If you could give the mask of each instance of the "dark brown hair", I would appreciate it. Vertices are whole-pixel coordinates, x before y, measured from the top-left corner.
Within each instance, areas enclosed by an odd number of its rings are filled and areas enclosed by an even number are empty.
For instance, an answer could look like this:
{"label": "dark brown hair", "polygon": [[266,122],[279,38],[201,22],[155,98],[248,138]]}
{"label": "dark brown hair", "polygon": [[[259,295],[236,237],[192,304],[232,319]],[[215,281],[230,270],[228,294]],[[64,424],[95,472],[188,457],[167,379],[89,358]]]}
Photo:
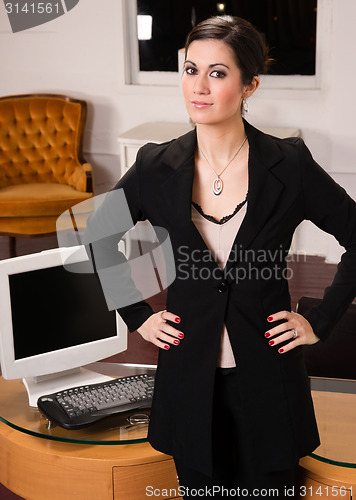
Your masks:
{"label": "dark brown hair", "polygon": [[186,58],[189,46],[194,40],[213,39],[220,40],[227,44],[233,51],[238,66],[241,72],[242,83],[247,86],[252,80],[254,76],[267,71],[267,67],[270,60],[268,57],[268,49],[261,34],[251,23],[242,18],[230,16],[216,16],[207,19],[196,25],[187,36],[185,47],[185,56]]}

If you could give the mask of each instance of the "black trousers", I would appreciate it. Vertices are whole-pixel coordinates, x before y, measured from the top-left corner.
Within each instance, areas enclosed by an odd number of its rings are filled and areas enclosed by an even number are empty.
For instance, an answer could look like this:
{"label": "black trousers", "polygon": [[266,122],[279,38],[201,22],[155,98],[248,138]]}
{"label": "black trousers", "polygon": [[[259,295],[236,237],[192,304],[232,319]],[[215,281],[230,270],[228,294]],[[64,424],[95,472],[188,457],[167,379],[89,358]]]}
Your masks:
{"label": "black trousers", "polygon": [[[258,472],[252,464],[245,425],[240,409],[239,390],[239,380],[236,369],[217,369],[214,392],[213,419],[213,473],[212,477],[207,476],[198,471],[186,467],[180,458],[174,457],[179,483],[185,499],[196,498],[236,498],[248,496],[254,498],[295,498],[298,463],[291,469],[268,472]],[[266,424],[266,432],[278,432],[278,430]]]}

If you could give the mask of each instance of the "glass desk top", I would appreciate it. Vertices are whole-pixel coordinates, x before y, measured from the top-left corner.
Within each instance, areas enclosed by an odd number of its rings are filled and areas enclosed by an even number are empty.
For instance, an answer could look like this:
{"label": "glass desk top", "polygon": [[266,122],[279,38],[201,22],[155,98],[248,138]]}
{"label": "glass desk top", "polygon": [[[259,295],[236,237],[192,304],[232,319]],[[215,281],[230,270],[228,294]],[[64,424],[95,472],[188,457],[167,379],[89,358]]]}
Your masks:
{"label": "glass desk top", "polygon": [[[131,424],[128,418],[134,414],[143,414],[149,416],[149,410],[141,410],[126,412],[122,414],[109,417],[81,429],[75,430],[67,430],[55,425],[48,426],[48,420],[40,412],[38,408],[29,406],[27,392],[21,379],[11,380],[5,380],[0,376],[0,421],[22,432],[39,437],[57,441],[77,443],[112,445],[128,444],[147,441],[148,422],[144,423]],[[155,371],[142,365],[121,364],[97,362],[84,367],[102,374],[111,376],[115,378],[123,376],[154,372]]]}
{"label": "glass desk top", "polygon": [[[79,430],[67,430],[57,426],[48,428],[48,420],[40,414],[39,410],[28,405],[27,392],[21,380],[13,380],[7,381],[0,377],[0,420],[10,426],[20,431],[36,436],[52,440],[67,442],[108,445],[128,444],[147,441],[148,423],[131,425],[127,418],[134,413],[144,413],[149,416],[149,411],[128,412],[121,415],[117,415],[106,418],[101,421]],[[343,467],[356,468],[356,381],[312,377],[311,382],[312,394],[319,431],[321,444],[310,456],[324,462]],[[104,374],[116,377],[149,372],[149,368],[136,365],[108,363],[101,362],[92,364],[85,367]]]}

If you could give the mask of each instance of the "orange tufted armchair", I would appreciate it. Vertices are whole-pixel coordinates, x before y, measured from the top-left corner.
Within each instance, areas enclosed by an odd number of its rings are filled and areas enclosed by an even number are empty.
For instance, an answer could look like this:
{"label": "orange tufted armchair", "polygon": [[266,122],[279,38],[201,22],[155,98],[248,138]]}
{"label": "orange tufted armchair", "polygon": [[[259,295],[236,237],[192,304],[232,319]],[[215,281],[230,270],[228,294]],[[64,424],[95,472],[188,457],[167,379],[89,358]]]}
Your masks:
{"label": "orange tufted armchair", "polygon": [[35,94],[0,97],[0,234],[10,236],[10,254],[15,256],[15,237],[44,236],[55,233],[57,217],[70,207],[93,196],[92,166],[82,158],[82,145],[86,114],[86,102],[55,94]]}

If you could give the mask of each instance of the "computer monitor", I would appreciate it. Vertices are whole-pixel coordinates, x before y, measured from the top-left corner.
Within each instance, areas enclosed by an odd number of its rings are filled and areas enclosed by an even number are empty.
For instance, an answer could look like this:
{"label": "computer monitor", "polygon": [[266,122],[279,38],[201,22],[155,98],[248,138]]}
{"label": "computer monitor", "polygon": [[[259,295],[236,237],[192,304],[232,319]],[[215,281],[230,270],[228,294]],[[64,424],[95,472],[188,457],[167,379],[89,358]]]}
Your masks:
{"label": "computer monitor", "polygon": [[83,369],[82,366],[123,351],[127,349],[127,327],[116,311],[109,311],[97,276],[93,273],[84,247],[61,248],[0,261],[0,354],[2,374],[5,379],[23,378],[29,395],[29,404],[36,407],[39,396],[79,385],[100,382],[108,378],[95,372]]}

